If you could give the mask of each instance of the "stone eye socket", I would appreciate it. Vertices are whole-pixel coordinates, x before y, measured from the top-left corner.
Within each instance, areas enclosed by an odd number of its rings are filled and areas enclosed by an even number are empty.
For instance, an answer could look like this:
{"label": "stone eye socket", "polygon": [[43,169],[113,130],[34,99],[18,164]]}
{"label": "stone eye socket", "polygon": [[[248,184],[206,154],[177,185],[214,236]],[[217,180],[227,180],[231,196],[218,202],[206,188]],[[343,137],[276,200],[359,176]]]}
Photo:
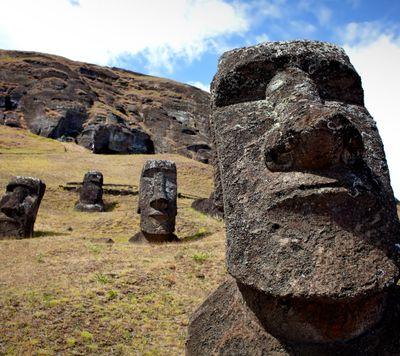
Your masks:
{"label": "stone eye socket", "polygon": [[8,188],[7,191],[11,193],[18,193],[25,196],[38,194],[37,193],[33,188],[26,186],[19,185],[15,185]]}
{"label": "stone eye socket", "polygon": [[316,85],[321,99],[328,101],[337,101],[349,104],[364,105],[363,94],[363,90],[361,84],[361,79],[355,70],[338,62],[333,61],[329,62],[325,61],[316,65],[314,64],[309,66],[308,71],[309,75]]}
{"label": "stone eye socket", "polygon": [[162,169],[158,168],[154,168],[153,170],[152,168],[144,171],[143,176],[143,177],[148,178],[154,178],[154,176],[158,173],[162,173],[164,177],[168,180],[175,180],[174,176],[175,177],[174,173],[169,170]]}
{"label": "stone eye socket", "polygon": [[143,176],[143,177],[150,178],[154,177],[155,173],[159,171],[159,170],[152,169],[148,169],[144,171]]}

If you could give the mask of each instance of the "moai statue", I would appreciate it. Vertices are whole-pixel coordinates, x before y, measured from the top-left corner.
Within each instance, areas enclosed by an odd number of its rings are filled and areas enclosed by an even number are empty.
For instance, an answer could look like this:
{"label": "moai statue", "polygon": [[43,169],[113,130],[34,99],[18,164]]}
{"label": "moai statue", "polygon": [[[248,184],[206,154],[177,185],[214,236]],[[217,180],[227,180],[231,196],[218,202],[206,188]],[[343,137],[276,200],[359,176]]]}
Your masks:
{"label": "moai statue", "polygon": [[140,180],[138,213],[140,214],[140,225],[141,231],[131,238],[129,242],[142,243],[178,242],[179,240],[174,233],[175,227],[175,220],[177,213],[177,177],[176,166],[174,162],[166,160],[148,160],[143,167]]}
{"label": "moai statue", "polygon": [[194,209],[208,215],[219,218],[223,218],[223,195],[220,174],[220,170],[218,162],[218,156],[216,150],[215,134],[213,128],[210,117],[210,126],[208,131],[214,147],[211,156],[211,161],[213,166],[214,174],[214,190],[208,198],[203,198],[194,200],[191,206]]}
{"label": "moai statue", "polygon": [[214,168],[214,191],[210,194],[209,198],[202,198],[194,200],[190,207],[202,213],[213,217],[222,219],[224,214],[223,213],[223,197],[219,171],[219,167],[217,163],[217,158],[215,152],[213,152],[212,157]]}
{"label": "moai statue", "polygon": [[76,205],[75,208],[80,211],[91,212],[103,212],[105,209],[104,203],[102,198],[103,194],[103,174],[98,171],[90,171],[85,174],[82,186],[80,190],[80,196],[79,201]]}
{"label": "moai statue", "polygon": [[227,230],[227,265],[231,278],[217,289],[192,316],[187,343],[187,355],[400,355],[400,293],[396,283],[399,277],[399,224],[382,143],[374,121],[364,106],[361,81],[342,48],[330,44],[313,41],[288,42],[268,42],[257,46],[230,51],[223,55],[212,84],[213,121],[224,195],[224,211]]}
{"label": "moai statue", "polygon": [[46,186],[40,179],[28,177],[15,177],[7,185],[5,194],[0,201],[0,238],[15,238],[19,239],[33,237],[34,231],[34,225],[41,201],[45,192]]}

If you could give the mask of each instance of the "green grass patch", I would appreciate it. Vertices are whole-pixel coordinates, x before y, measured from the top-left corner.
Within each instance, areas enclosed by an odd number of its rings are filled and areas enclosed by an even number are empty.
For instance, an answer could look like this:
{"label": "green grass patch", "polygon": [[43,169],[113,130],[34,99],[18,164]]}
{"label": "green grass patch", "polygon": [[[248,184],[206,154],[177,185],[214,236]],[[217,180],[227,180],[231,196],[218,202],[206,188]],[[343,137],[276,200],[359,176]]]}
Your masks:
{"label": "green grass patch", "polygon": [[114,290],[109,290],[107,293],[107,299],[110,300],[116,299],[118,296],[118,292]]}
{"label": "green grass patch", "polygon": [[98,283],[102,284],[106,284],[110,282],[110,278],[109,277],[105,275],[100,273],[96,273],[95,275],[95,279]]}
{"label": "green grass patch", "polygon": [[88,342],[92,342],[92,341],[94,338],[93,334],[90,332],[86,330],[84,330],[80,332],[80,336],[83,342],[88,343]]}
{"label": "green grass patch", "polygon": [[198,263],[203,263],[210,258],[210,255],[207,253],[201,252],[199,252],[192,255],[193,260]]}

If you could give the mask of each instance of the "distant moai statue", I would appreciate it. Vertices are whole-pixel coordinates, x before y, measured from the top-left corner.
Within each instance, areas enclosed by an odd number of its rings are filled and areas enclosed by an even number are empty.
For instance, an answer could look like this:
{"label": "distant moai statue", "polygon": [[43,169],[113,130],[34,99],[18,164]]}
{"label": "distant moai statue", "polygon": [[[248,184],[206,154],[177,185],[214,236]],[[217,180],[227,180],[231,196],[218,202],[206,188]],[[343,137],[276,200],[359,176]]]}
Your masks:
{"label": "distant moai statue", "polygon": [[34,231],[34,225],[41,201],[45,192],[46,186],[40,179],[29,177],[19,177],[21,176],[11,179],[6,188],[6,192],[0,201],[0,238],[15,238],[19,239],[33,237]]}
{"label": "distant moai statue", "polygon": [[398,285],[400,238],[398,217],[382,143],[374,121],[364,106],[363,91],[360,79],[342,48],[315,40],[288,42],[270,42],[225,53],[220,60],[218,70],[212,84],[212,113],[223,191],[225,221],[227,229],[227,266],[231,277],[213,293],[193,315],[190,322],[186,353],[192,355],[400,355],[400,294]]}
{"label": "distant moai statue", "polygon": [[174,162],[166,160],[148,160],[143,167],[140,180],[138,213],[140,213],[140,225],[141,231],[132,237],[130,241],[135,243],[146,242],[178,242],[179,240],[174,233],[175,229],[175,220],[177,213],[177,175],[176,166]]}
{"label": "distant moai statue", "polygon": [[220,170],[218,161],[218,157],[216,148],[215,135],[213,127],[211,123],[211,117],[210,120],[209,134],[214,146],[211,157],[211,162],[213,166],[214,190],[210,195],[209,198],[202,198],[194,200],[191,206],[194,209],[208,215],[219,218],[223,218],[224,213],[223,204],[223,196],[221,180],[220,175]]}
{"label": "distant moai statue", "polygon": [[79,201],[76,205],[75,208],[80,211],[91,212],[104,212],[105,208],[102,196],[103,196],[103,174],[98,171],[90,171],[85,174],[82,186],[80,190],[80,196]]}
{"label": "distant moai statue", "polygon": [[[224,215],[223,210],[223,196],[221,183],[219,173],[219,167],[214,163],[214,191],[210,194],[209,198],[201,198],[194,200],[190,207],[202,213],[213,217],[222,219]],[[212,159],[215,163],[216,158],[213,153]]]}

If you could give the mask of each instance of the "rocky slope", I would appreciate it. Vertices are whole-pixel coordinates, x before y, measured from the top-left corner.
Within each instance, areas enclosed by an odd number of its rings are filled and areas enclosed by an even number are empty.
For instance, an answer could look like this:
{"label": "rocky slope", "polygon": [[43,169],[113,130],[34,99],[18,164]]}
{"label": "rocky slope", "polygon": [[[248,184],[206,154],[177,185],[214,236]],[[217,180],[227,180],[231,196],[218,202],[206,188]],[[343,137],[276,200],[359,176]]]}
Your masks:
{"label": "rocky slope", "polygon": [[111,68],[78,62],[52,55],[30,52],[8,51],[0,50],[0,124],[11,126],[26,128],[38,135],[61,140],[74,141],[96,153],[177,153],[208,163],[210,152],[208,133],[209,94],[194,87],[169,80],[145,75],[116,68]]}

